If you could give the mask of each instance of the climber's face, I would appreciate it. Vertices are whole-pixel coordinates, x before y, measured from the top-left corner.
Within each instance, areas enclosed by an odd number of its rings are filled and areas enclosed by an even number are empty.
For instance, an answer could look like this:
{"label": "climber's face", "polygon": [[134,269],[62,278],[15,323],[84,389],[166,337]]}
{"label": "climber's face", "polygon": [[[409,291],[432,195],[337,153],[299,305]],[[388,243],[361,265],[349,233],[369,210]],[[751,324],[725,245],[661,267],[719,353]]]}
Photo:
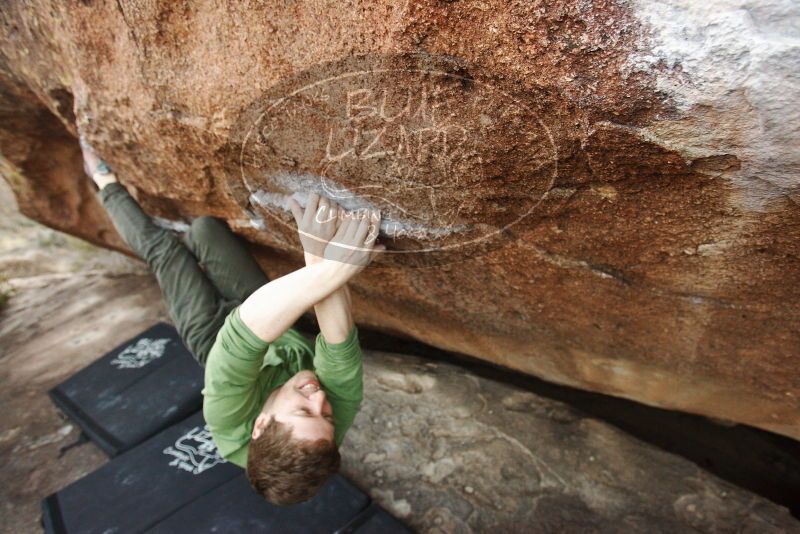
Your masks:
{"label": "climber's face", "polygon": [[320,439],[333,440],[334,433],[333,416],[333,410],[316,376],[313,372],[305,370],[297,373],[289,380],[270,394],[255,422],[252,434],[252,439],[257,439],[272,418],[292,428],[292,434],[295,439],[315,441]]}

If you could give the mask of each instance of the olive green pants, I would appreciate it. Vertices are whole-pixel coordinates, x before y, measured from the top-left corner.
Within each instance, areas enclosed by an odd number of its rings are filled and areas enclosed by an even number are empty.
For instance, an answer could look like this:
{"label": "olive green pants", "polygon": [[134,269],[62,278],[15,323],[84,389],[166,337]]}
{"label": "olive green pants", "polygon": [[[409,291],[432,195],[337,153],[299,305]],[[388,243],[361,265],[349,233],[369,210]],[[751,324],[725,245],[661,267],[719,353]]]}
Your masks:
{"label": "olive green pants", "polygon": [[230,230],[225,223],[211,217],[200,217],[194,220],[183,241],[172,232],[156,225],[120,183],[112,183],[99,192],[99,196],[120,235],[132,250],[145,261],[156,277],[167,305],[168,312],[185,344],[200,364],[204,365],[217,334],[228,314],[258,288],[267,283],[268,279],[244,245]]}

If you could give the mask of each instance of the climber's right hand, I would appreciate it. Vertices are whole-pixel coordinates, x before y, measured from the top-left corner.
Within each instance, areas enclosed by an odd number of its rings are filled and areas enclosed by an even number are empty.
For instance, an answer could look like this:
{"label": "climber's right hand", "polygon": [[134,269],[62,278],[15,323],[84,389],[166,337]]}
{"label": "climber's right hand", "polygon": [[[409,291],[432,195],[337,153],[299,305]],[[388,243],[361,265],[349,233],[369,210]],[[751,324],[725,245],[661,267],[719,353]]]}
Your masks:
{"label": "climber's right hand", "polygon": [[338,227],[336,233],[325,248],[323,255],[323,262],[330,264],[335,269],[343,272],[347,277],[351,277],[363,270],[380,253],[386,250],[385,244],[376,244],[380,226],[381,215],[379,210],[363,210],[344,211]]}

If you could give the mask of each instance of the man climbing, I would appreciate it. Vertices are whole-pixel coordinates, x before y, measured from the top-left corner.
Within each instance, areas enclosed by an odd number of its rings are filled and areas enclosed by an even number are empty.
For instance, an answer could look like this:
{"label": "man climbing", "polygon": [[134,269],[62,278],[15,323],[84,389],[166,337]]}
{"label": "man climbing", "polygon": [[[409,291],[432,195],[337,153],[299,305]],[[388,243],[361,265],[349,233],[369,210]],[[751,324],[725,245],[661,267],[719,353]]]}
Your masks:
{"label": "man climbing", "polygon": [[[340,459],[338,449],[358,410],[362,399],[362,357],[347,282],[367,266],[384,247],[376,243],[381,214],[375,211],[360,213],[347,212],[332,201],[311,192],[304,210],[294,198],[289,201],[304,251],[306,266],[270,282],[245,247],[224,223],[210,217],[195,218],[183,242],[172,233],[154,224],[107,166],[82,139],[85,168],[98,187],[100,199],[123,239],[148,265],[157,278],[169,312],[184,343],[205,370],[204,415],[220,454],[231,462],[244,468],[254,489],[274,504],[290,504],[307,500],[315,494],[329,476],[338,470]],[[314,346],[291,325],[313,305],[320,328]]]}

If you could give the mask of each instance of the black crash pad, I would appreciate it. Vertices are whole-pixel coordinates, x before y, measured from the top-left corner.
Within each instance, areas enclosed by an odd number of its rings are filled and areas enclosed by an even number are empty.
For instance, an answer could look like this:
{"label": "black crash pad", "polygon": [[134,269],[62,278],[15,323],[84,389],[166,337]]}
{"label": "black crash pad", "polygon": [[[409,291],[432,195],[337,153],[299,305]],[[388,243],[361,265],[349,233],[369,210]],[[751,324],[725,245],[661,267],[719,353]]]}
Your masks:
{"label": "black crash pad", "polygon": [[86,435],[110,456],[114,457],[201,409],[202,405],[203,370],[182,343],[176,330],[171,325],[159,323],[134,338],[127,341],[54,388],[49,393],[56,405],[83,430]]}
{"label": "black crash pad", "polygon": [[178,532],[205,533],[217,532],[232,533],[308,533],[333,534],[345,526],[369,506],[369,497],[356,488],[345,479],[338,475],[332,476],[315,497],[306,502],[291,506],[278,506],[268,503],[252,489],[243,473],[214,491],[196,500],[149,530],[147,534],[172,534]]}
{"label": "black crash pad", "polygon": [[243,473],[242,469],[225,461],[220,457],[202,418],[202,412],[193,416],[167,429],[114,459],[93,472],[45,499],[42,504],[44,530],[49,533],[127,533],[144,532],[190,503]]}
{"label": "black crash pad", "polygon": [[89,534],[114,532],[127,533],[223,532],[228,533],[277,532],[318,532],[333,533],[347,526],[370,506],[369,498],[340,476],[333,476],[313,499],[305,503],[284,507],[271,505],[252,490],[242,469],[221,459],[203,422],[202,414],[198,413],[112,460],[104,466],[44,500],[42,504],[45,532],[54,534],[71,533]]}

